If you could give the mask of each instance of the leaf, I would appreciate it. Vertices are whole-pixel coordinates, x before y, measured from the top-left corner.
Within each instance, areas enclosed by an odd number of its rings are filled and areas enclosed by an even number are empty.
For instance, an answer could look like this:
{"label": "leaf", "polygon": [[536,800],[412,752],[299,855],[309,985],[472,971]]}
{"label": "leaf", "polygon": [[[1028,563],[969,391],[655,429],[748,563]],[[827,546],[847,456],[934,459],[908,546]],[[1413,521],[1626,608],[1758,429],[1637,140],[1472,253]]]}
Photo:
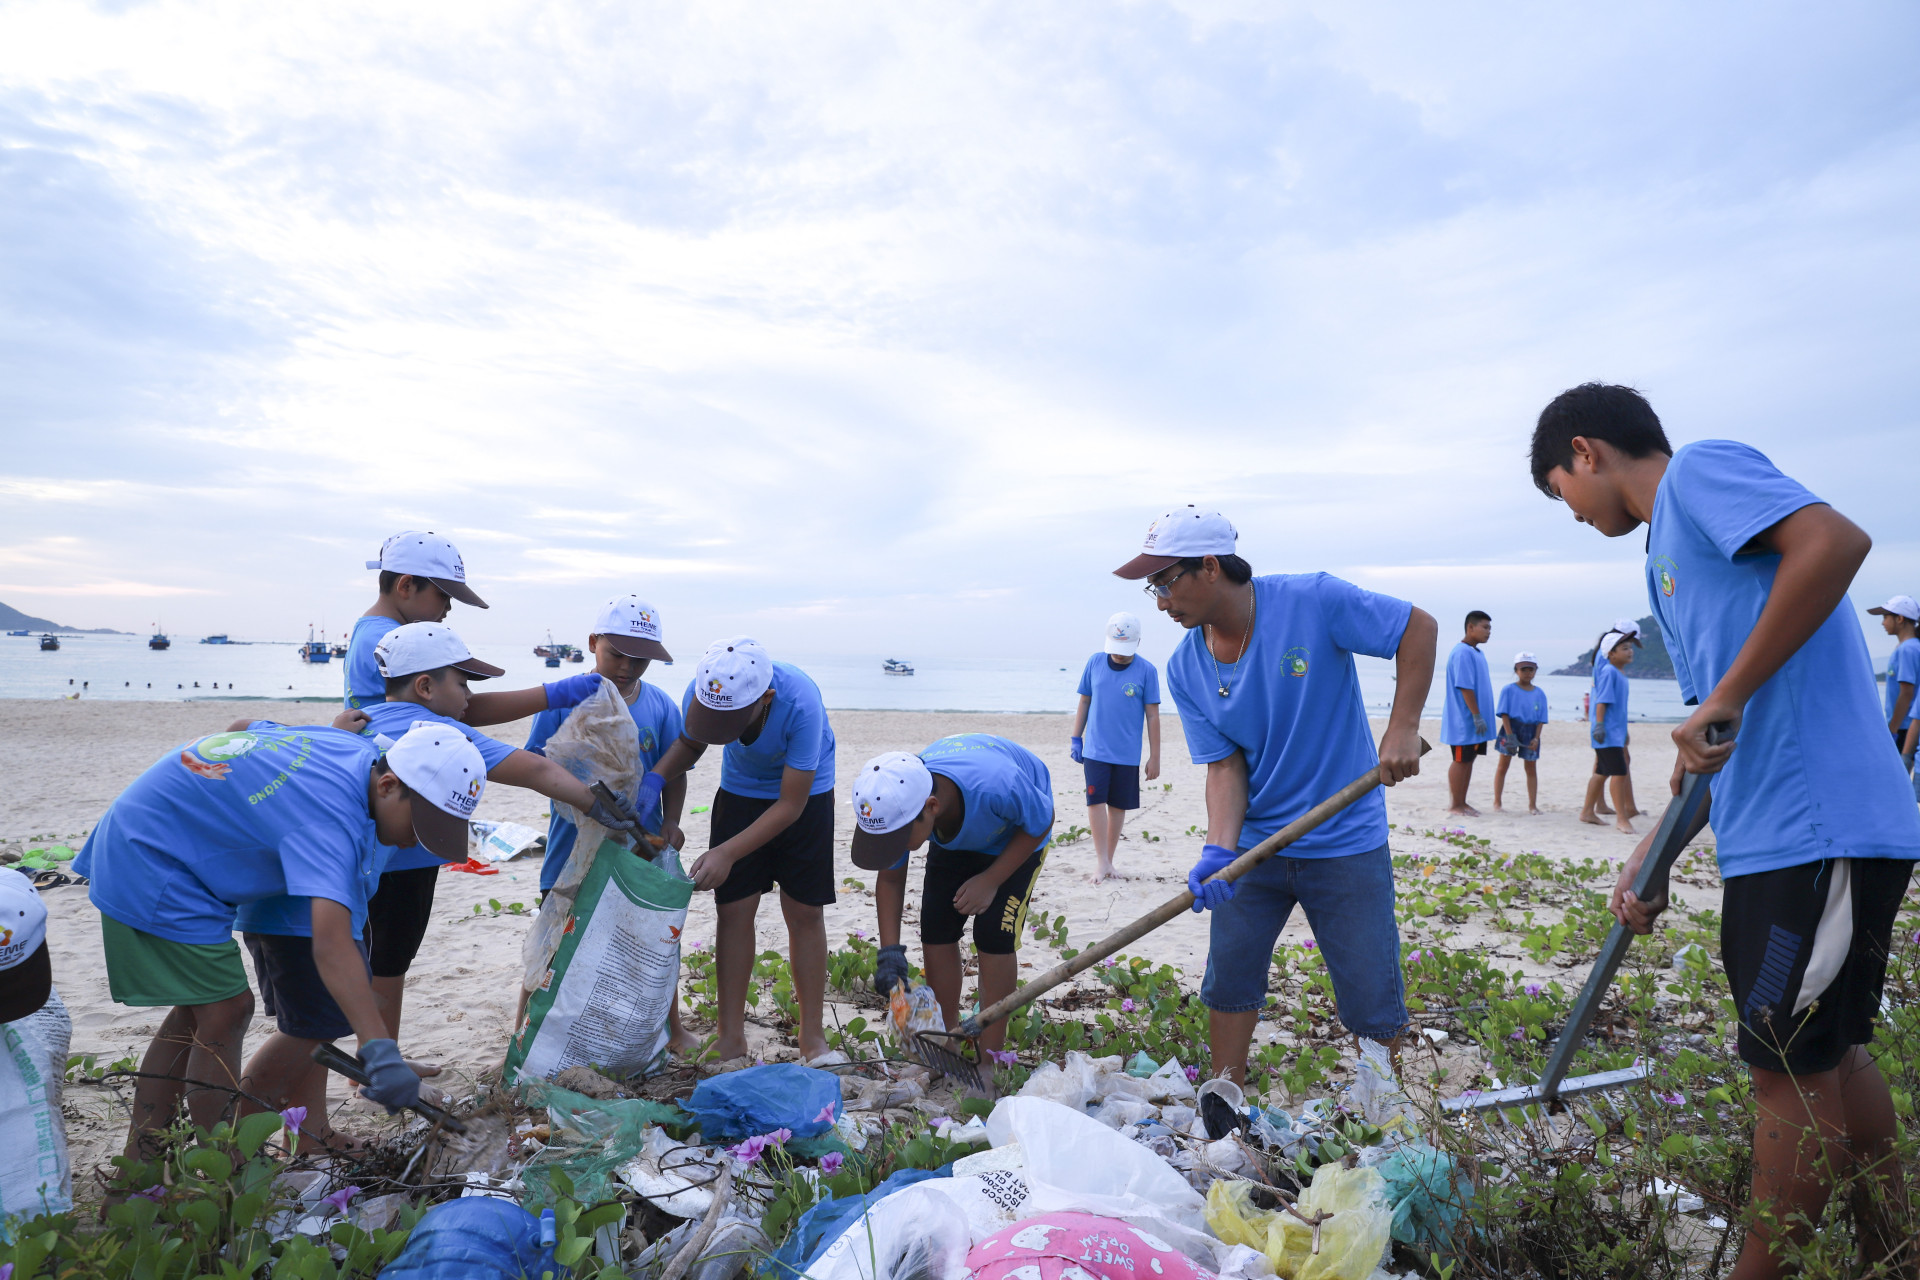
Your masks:
{"label": "leaf", "polygon": [[181,1161],[184,1167],[215,1183],[224,1183],[233,1173],[232,1161],[222,1152],[206,1147],[200,1147],[188,1152]]}
{"label": "leaf", "polygon": [[285,1127],[281,1117],[277,1112],[261,1112],[246,1117],[239,1123],[234,1142],[243,1157],[250,1158],[257,1153],[266,1140]]}
{"label": "leaf", "polygon": [[600,1206],[582,1215],[576,1223],[576,1230],[589,1233],[597,1231],[602,1227],[621,1220],[625,1212],[625,1206],[617,1202]]}
{"label": "leaf", "polygon": [[570,1268],[577,1264],[592,1245],[592,1237],[589,1235],[573,1237],[558,1245],[555,1251],[555,1259],[562,1265]]}

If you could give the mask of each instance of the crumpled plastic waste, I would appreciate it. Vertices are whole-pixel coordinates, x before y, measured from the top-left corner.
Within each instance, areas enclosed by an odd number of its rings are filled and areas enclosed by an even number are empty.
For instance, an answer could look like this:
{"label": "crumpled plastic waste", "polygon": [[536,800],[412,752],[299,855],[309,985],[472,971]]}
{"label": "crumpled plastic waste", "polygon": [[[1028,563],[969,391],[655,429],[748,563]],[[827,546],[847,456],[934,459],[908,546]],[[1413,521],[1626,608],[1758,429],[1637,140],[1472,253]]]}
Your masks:
{"label": "crumpled plastic waste", "polygon": [[808,1270],[811,1263],[856,1220],[875,1204],[921,1182],[949,1177],[948,1169],[934,1171],[907,1169],[897,1171],[872,1190],[860,1196],[822,1200],[802,1214],[781,1244],[761,1267],[761,1274],[771,1280],[799,1280]]}
{"label": "crumpled plastic waste", "polygon": [[726,1156],[674,1141],[663,1129],[649,1128],[640,1155],[617,1170],[618,1180],[666,1214],[687,1220],[704,1215],[712,1203],[712,1187],[726,1163]]}
{"label": "crumpled plastic waste", "polygon": [[1079,1212],[1055,1212],[1007,1226],[979,1243],[967,1254],[966,1265],[976,1280],[1098,1280],[1211,1280],[1211,1275],[1162,1240],[1123,1221]]}
{"label": "crumpled plastic waste", "polygon": [[841,1084],[834,1074],[794,1063],[776,1063],[756,1066],[703,1080],[695,1088],[688,1107],[698,1121],[703,1139],[708,1142],[733,1142],[785,1128],[797,1139],[817,1138],[833,1128],[841,1113]]}
{"label": "crumpled plastic waste", "polygon": [[535,1209],[555,1203],[558,1198],[551,1185],[552,1170],[563,1170],[574,1185],[574,1194],[587,1204],[599,1200],[618,1169],[636,1159],[645,1148],[650,1131],[661,1125],[685,1126],[692,1118],[676,1105],[640,1099],[597,1100],[533,1078],[523,1083],[522,1096],[533,1106],[546,1105],[550,1127],[550,1143],[531,1159],[520,1175],[525,1187],[522,1203]]}
{"label": "crumpled plastic waste", "polygon": [[1181,1102],[1193,1100],[1195,1092],[1177,1058],[1158,1066],[1144,1078],[1122,1070],[1123,1059],[1118,1055],[1094,1058],[1078,1051],[1069,1051],[1063,1064],[1048,1062],[1035,1069],[1017,1096],[1048,1099],[1077,1110],[1118,1095],[1149,1102]]}
{"label": "crumpled plastic waste", "polygon": [[1376,1271],[1391,1237],[1392,1211],[1386,1202],[1384,1181],[1378,1170],[1365,1168],[1347,1169],[1338,1164],[1321,1165],[1291,1210],[1262,1210],[1252,1204],[1252,1183],[1226,1179],[1215,1182],[1207,1193],[1207,1223],[1222,1241],[1255,1247],[1265,1253],[1281,1280],[1370,1280]]}
{"label": "crumpled plastic waste", "polygon": [[557,1280],[566,1280],[572,1272],[555,1261],[551,1235],[543,1243],[540,1219],[511,1202],[487,1197],[448,1200],[430,1208],[411,1231],[403,1251],[379,1273],[388,1280],[512,1280],[549,1273]]}
{"label": "crumpled plastic waste", "polygon": [[1403,1144],[1378,1166],[1386,1188],[1386,1196],[1393,1209],[1391,1233],[1395,1241],[1431,1248],[1442,1248],[1475,1195],[1471,1179],[1454,1157],[1420,1141]]}
{"label": "crumpled plastic waste", "polygon": [[[756,1221],[744,1215],[738,1207],[730,1204],[724,1211],[708,1243],[686,1273],[686,1280],[732,1280],[770,1249],[771,1243]],[[643,1250],[628,1272],[635,1280],[649,1280],[662,1274],[669,1263],[690,1240],[701,1224],[695,1220],[685,1222],[660,1237]]]}
{"label": "crumpled plastic waste", "polygon": [[1140,1078],[1149,1078],[1158,1070],[1160,1065],[1143,1050],[1136,1052],[1133,1058],[1128,1061],[1125,1068],[1127,1074]]}
{"label": "crumpled plastic waste", "polygon": [[925,1032],[945,1030],[936,995],[929,986],[922,984],[908,990],[896,984],[889,997],[889,1025],[896,1042]]}
{"label": "crumpled plastic waste", "polygon": [[1411,1100],[1401,1088],[1394,1073],[1390,1050],[1382,1043],[1361,1037],[1359,1055],[1355,1068],[1355,1080],[1349,1091],[1348,1110],[1359,1114],[1370,1124],[1383,1130],[1387,1134],[1386,1145],[1392,1146],[1418,1138],[1419,1131],[1417,1112]]}
{"label": "crumpled plastic waste", "polygon": [[805,1271],[809,1280],[961,1280],[972,1240],[964,1213],[943,1190],[945,1179],[916,1183],[870,1206],[814,1258]]}
{"label": "crumpled plastic waste", "polygon": [[1154,1116],[1157,1110],[1154,1105],[1141,1099],[1126,1095],[1112,1095],[1101,1103],[1092,1114],[1093,1118],[1113,1129],[1119,1130]]}
{"label": "crumpled plastic waste", "polygon": [[846,1112],[877,1110],[908,1106],[925,1096],[924,1084],[919,1078],[885,1079],[868,1079],[855,1076],[846,1076],[841,1081]]}

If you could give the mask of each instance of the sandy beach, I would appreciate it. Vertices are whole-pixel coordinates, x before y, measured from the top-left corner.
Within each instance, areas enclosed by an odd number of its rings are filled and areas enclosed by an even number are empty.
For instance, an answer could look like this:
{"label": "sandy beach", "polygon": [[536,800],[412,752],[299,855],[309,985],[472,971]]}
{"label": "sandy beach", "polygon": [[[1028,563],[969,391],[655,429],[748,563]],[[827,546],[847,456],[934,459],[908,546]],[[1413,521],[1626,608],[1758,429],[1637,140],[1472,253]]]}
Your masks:
{"label": "sandy beach", "polygon": [[[245,715],[302,724],[323,721],[333,710],[320,704],[0,701],[0,763],[12,783],[0,800],[0,849],[61,839],[76,846],[121,788],[172,747]],[[409,1056],[445,1063],[458,1078],[498,1063],[509,1030],[526,918],[492,914],[490,900],[533,908],[538,890],[538,865],[526,857],[487,877],[445,872],[439,886],[433,927],[410,977],[403,1041]],[[1484,816],[1461,819],[1446,814],[1446,757],[1437,745],[1421,775],[1387,793],[1395,852],[1452,851],[1420,832],[1457,828],[1490,840],[1496,852],[1621,860],[1634,842],[1610,828],[1583,825],[1576,819],[1591,761],[1583,724],[1548,725],[1540,763],[1542,815],[1525,816],[1524,778],[1516,764],[1509,778],[1506,814],[1491,812],[1492,757],[1478,763],[1470,797]],[[1143,789],[1143,807],[1130,820],[1116,860],[1126,879],[1091,885],[1092,846],[1085,837],[1051,852],[1032,910],[1065,915],[1075,942],[1083,946],[1178,891],[1201,841],[1187,830],[1204,822],[1203,769],[1188,762],[1176,719],[1167,719],[1161,778]],[[1064,716],[834,712],[842,811],[846,808],[844,779],[860,762],[886,749],[916,750],[948,732],[1000,733],[1038,752],[1054,772],[1058,830],[1086,823],[1079,768],[1068,758],[1068,720]],[[55,981],[74,1017],[73,1053],[94,1053],[102,1064],[142,1050],[161,1012],[113,1004],[108,994],[96,912],[77,885],[46,893]],[[108,1115],[99,1090],[72,1090],[68,1110],[77,1175],[108,1154],[123,1133],[124,1118]],[[837,834],[841,897],[827,912],[831,945],[874,925],[872,895],[847,882],[871,882],[847,857],[851,817],[843,811]],[[1206,955],[1206,921],[1186,915],[1135,947],[1134,953],[1179,967],[1196,983]],[[1658,812],[1674,756],[1665,725],[1637,727],[1633,771],[1639,803]],[[488,789],[478,817],[546,826],[546,801],[533,793],[496,785]],[[717,782],[718,753],[712,751],[692,775],[688,806],[708,804]],[[696,895],[685,936],[693,943],[711,943],[714,919],[710,895]],[[760,947],[785,949],[778,913],[770,902],[761,911]],[[689,860],[707,847],[703,813],[686,819]],[[908,902],[907,938],[917,962],[918,863]],[[505,742],[525,742],[526,721],[489,730]],[[1283,936],[1293,942],[1312,936],[1298,912]],[[1052,953],[1029,946],[1022,968],[1050,964]],[[261,1017],[249,1034],[249,1048],[272,1029]],[[1527,967],[1524,955],[1502,951],[1503,966]],[[1477,935],[1469,924],[1452,945],[1473,945]],[[1427,723],[1422,733],[1437,744],[1438,724]]]}

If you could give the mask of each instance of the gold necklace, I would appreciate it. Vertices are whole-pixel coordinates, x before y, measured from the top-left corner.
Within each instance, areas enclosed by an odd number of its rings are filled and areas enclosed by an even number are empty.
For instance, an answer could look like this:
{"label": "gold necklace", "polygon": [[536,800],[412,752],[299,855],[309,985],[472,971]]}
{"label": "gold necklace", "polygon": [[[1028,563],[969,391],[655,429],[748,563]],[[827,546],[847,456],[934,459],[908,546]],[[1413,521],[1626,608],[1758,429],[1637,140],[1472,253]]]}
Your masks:
{"label": "gold necklace", "polygon": [[[1249,583],[1249,606],[1246,631],[1235,659],[1227,665],[1233,666],[1243,659],[1250,644],[1255,612],[1256,594]],[[1230,690],[1227,680],[1221,671],[1219,661],[1212,648],[1209,627],[1204,628],[1207,650],[1215,670],[1218,687],[1216,692],[1223,699],[1229,696]]]}

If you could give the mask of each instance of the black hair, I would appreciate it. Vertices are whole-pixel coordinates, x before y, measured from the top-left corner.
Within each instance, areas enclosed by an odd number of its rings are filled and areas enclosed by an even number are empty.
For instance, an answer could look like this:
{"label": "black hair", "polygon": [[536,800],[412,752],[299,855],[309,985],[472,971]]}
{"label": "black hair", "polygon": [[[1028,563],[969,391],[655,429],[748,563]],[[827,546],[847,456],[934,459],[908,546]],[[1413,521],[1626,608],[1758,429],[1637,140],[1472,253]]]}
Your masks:
{"label": "black hair", "polygon": [[[1228,580],[1235,584],[1243,584],[1251,580],[1253,572],[1251,565],[1236,554],[1226,554],[1213,557]],[[1204,568],[1205,557],[1186,557],[1177,562],[1181,569],[1197,571]]]}
{"label": "black hair", "polygon": [[414,574],[403,574],[393,571],[381,570],[378,579],[378,592],[382,595],[391,594],[400,579],[409,578],[414,582],[416,591],[424,585],[440,589],[429,576]]}
{"label": "black hair", "polygon": [[392,773],[400,788],[400,793],[403,798],[411,797],[413,792],[406,782],[394,772],[387,756],[384,752],[374,760],[371,774],[375,778]]}
{"label": "black hair", "polygon": [[416,672],[401,676],[384,677],[384,692],[389,700],[398,700],[397,695],[406,693],[411,687],[413,681],[420,675],[427,674],[436,682],[452,669],[450,665],[421,672]]}
{"label": "black hair", "polygon": [[1467,613],[1465,617],[1464,627],[1470,629],[1478,622],[1492,622],[1491,615],[1481,610],[1474,610]]}
{"label": "black hair", "polygon": [[1591,382],[1561,392],[1540,413],[1532,439],[1530,458],[1531,477],[1537,488],[1550,497],[1555,497],[1546,477],[1555,468],[1571,469],[1574,456],[1571,441],[1576,437],[1603,441],[1636,460],[1657,453],[1670,456],[1673,452],[1658,416],[1644,396],[1632,387]]}
{"label": "black hair", "polygon": [[[1608,659],[1611,649],[1602,652],[1600,646],[1609,634],[1615,634],[1617,629],[1609,625],[1597,638],[1592,657],[1592,665],[1596,668]],[[1636,647],[1644,648],[1644,644],[1638,636],[1619,633],[1620,637],[1611,648],[1618,648],[1622,644],[1631,644]]]}

